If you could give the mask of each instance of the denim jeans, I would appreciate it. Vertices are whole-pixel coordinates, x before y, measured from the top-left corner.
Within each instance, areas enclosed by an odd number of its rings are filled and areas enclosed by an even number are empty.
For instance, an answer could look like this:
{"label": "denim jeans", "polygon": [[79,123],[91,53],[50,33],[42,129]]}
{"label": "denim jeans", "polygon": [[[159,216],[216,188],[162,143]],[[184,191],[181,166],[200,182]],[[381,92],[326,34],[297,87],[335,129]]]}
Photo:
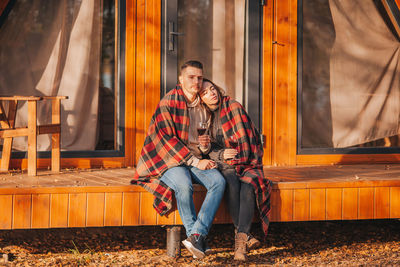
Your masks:
{"label": "denim jeans", "polygon": [[255,194],[254,189],[252,185],[240,181],[236,174],[235,169],[225,169],[221,171],[226,180],[227,184],[226,186],[227,196],[228,209],[235,227],[239,233],[240,232],[250,234],[250,231],[255,208]]}
{"label": "denim jeans", "polygon": [[[162,181],[174,190],[177,203],[177,207],[188,236],[192,234],[200,234],[206,236],[212,224],[215,215],[217,211],[224,193],[225,187],[225,180],[221,174],[217,169],[205,170],[201,170],[195,167],[189,166],[177,166],[179,167],[174,167],[165,172],[161,178]],[[193,198],[193,185],[192,180],[202,185],[208,190],[198,215],[196,213]]]}

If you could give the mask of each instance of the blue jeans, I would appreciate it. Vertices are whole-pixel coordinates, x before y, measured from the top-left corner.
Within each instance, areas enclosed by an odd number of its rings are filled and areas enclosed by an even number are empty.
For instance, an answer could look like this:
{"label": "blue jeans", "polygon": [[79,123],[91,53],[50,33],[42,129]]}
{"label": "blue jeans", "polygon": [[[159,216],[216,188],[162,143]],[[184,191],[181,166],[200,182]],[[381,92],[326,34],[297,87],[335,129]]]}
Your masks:
{"label": "blue jeans", "polygon": [[[221,174],[217,169],[205,170],[201,170],[195,167],[189,166],[177,166],[179,167],[174,167],[165,172],[161,178],[162,181],[174,190],[177,203],[177,207],[188,236],[192,234],[200,234],[206,236],[212,224],[212,222],[217,211],[224,193],[225,187],[225,180]],[[207,193],[197,217],[193,200],[193,185],[192,180],[202,185],[207,189]]]}

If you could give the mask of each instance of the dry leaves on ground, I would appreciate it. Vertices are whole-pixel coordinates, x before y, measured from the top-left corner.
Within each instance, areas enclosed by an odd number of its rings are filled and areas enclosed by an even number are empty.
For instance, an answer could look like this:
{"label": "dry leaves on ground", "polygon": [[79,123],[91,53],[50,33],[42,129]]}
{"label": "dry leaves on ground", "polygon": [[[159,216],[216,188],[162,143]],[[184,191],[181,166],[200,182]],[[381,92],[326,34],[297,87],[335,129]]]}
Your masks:
{"label": "dry leaves on ground", "polygon": [[[9,261],[0,265],[19,266],[52,266],[56,265],[65,266],[161,266],[223,266],[240,265],[233,260],[233,253],[234,239],[232,225],[214,225],[209,235],[213,253],[202,260],[193,259],[189,253],[182,247],[181,257],[174,259],[166,255],[166,229],[157,226],[56,229],[26,230],[6,230],[0,231],[0,253],[7,254]],[[271,223],[270,232],[261,247],[249,253],[247,263],[242,265],[255,266],[286,265],[296,266],[305,265],[309,266],[330,265],[354,266],[361,265],[400,265],[400,220],[366,220],[364,221],[306,222],[284,223]],[[256,237],[263,241],[263,235],[259,225],[255,224],[252,231]]]}

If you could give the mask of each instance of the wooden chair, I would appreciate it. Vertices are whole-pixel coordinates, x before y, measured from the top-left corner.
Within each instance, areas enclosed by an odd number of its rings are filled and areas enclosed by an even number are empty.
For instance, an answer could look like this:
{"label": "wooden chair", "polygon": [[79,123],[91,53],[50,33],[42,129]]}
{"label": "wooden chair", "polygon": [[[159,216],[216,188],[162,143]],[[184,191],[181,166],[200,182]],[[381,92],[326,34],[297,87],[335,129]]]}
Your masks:
{"label": "wooden chair", "polygon": [[[61,123],[60,114],[61,116],[61,100],[68,99],[68,96],[0,96],[0,138],[4,138],[0,170],[5,171],[9,171],[9,169],[13,138],[15,137],[26,136],[28,137],[28,175],[37,176],[37,134],[52,134],[51,165],[52,172],[60,172],[60,145]],[[37,102],[44,100],[52,100],[52,114],[51,112],[52,123],[47,125],[37,125]],[[28,101],[28,125],[25,127],[15,127],[15,120],[18,109],[18,101]],[[8,113],[6,113],[3,104],[4,100],[9,102]]]}

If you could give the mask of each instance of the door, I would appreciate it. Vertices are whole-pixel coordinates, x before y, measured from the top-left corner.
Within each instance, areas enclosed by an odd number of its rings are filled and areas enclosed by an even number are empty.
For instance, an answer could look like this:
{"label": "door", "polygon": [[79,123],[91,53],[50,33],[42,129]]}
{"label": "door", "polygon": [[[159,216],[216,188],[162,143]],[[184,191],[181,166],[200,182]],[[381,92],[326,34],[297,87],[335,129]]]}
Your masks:
{"label": "door", "polygon": [[239,0],[211,0],[195,1],[173,0],[162,0],[162,79],[161,96],[176,86],[179,68],[186,60],[198,60],[204,64],[204,76],[214,82],[225,90],[227,94],[241,103],[245,107],[257,128],[260,129],[262,118],[261,106],[262,100],[261,75],[262,5],[261,1]]}

